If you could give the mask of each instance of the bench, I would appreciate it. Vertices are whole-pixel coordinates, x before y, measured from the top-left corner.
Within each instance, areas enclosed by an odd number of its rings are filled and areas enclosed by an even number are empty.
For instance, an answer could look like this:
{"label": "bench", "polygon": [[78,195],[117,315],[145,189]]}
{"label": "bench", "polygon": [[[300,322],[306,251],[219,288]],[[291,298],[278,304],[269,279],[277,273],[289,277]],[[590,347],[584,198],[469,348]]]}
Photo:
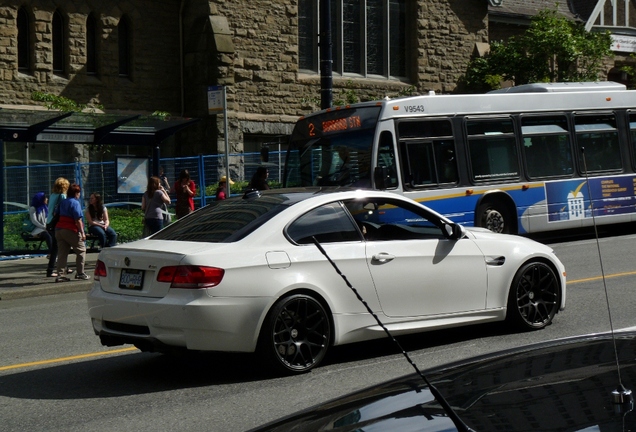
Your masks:
{"label": "bench", "polygon": [[22,238],[25,243],[27,251],[28,250],[38,251],[42,248],[42,244],[45,243],[44,239],[38,236],[34,236],[24,231],[21,235]]}
{"label": "bench", "polygon": [[[34,236],[26,232],[22,232],[21,236],[25,244],[27,250],[38,251],[42,249],[42,245],[46,243],[44,239],[38,236]],[[87,251],[95,251],[99,250],[99,246],[98,237],[92,234],[87,233],[85,242]]]}

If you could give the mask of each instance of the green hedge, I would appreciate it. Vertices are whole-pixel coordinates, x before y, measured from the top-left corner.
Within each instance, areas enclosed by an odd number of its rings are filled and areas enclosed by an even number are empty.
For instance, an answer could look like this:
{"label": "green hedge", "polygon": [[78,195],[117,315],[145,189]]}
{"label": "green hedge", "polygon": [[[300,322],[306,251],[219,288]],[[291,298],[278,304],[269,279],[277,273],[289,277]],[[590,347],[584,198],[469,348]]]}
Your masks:
{"label": "green hedge", "polygon": [[[143,231],[143,212],[139,209],[130,210],[114,208],[109,208],[109,216],[111,225],[118,235],[118,243],[125,243],[140,239]],[[27,213],[22,214],[4,215],[4,251],[17,250],[25,250],[26,246],[21,237],[22,229],[22,223]]]}

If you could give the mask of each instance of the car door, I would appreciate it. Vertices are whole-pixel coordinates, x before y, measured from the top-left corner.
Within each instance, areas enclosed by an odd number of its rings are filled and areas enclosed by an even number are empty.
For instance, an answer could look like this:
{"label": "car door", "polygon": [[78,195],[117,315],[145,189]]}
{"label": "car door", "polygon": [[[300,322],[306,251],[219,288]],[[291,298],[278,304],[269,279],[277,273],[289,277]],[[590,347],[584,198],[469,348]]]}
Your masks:
{"label": "car door", "polygon": [[385,200],[352,201],[347,203],[347,207],[363,232],[366,239],[366,257],[382,309],[387,316],[395,317],[426,316],[483,310],[486,304],[487,282],[487,270],[483,254],[471,239],[448,240],[443,234],[439,218],[419,207],[400,200]]}

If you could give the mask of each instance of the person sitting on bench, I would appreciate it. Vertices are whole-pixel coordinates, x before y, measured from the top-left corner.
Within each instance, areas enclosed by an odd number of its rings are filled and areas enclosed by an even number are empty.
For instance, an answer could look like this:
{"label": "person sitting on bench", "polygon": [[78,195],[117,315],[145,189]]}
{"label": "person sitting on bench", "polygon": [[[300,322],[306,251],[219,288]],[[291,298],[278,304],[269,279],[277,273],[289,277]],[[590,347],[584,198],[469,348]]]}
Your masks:
{"label": "person sitting on bench", "polygon": [[[52,251],[52,245],[53,241],[52,237],[46,228],[46,223],[48,215],[48,198],[44,192],[37,192],[32,198],[29,210],[29,219],[32,225],[28,228],[32,228],[30,232],[30,236],[41,238],[46,242],[48,251]],[[46,272],[47,277],[56,276],[55,271],[56,257],[50,254]]]}
{"label": "person sitting on bench", "polygon": [[117,234],[110,225],[110,222],[107,209],[103,204],[101,195],[98,193],[91,193],[89,200],[89,205],[85,213],[88,230],[89,233],[97,236],[100,248],[109,247],[114,247],[117,243]]}

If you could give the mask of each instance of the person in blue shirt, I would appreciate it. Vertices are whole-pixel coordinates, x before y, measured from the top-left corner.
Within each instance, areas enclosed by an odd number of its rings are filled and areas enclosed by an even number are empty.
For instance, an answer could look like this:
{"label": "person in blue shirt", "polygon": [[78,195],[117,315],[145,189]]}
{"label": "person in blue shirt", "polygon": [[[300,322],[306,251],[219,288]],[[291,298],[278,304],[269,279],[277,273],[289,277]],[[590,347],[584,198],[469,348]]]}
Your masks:
{"label": "person in blue shirt", "polygon": [[59,209],[60,217],[55,229],[55,234],[58,244],[58,260],[57,264],[58,276],[55,282],[65,282],[71,280],[64,275],[70,250],[73,248],[76,255],[76,261],[77,273],[74,279],[88,280],[89,276],[84,272],[85,268],[86,247],[85,244],[86,237],[84,229],[82,206],[79,200],[81,193],[81,187],[75,183],[69,186],[67,198],[60,203]]}

